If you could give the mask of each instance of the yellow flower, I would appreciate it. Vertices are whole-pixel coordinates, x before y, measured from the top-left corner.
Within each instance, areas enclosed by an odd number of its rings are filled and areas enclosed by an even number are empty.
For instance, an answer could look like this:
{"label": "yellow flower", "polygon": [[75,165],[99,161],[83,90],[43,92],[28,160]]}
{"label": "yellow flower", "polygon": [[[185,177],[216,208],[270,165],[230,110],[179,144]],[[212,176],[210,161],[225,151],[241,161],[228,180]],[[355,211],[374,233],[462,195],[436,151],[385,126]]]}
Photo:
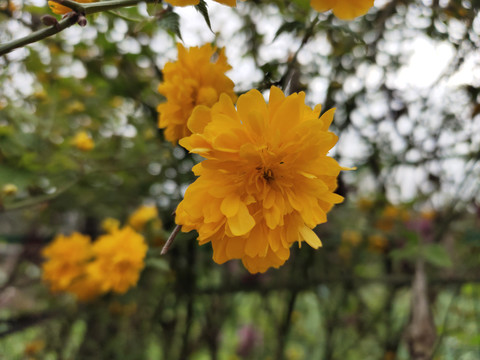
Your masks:
{"label": "yellow flower", "polygon": [[[61,15],[65,14],[72,11],[73,10],[69,8],[58,3],[54,1],[49,0],[48,3],[48,5],[53,13]],[[75,2],[82,3],[89,3],[95,1],[93,0],[78,0]]]}
{"label": "yellow flower", "polygon": [[154,219],[158,218],[158,212],[156,206],[152,205],[141,205],[135,212],[131,214],[128,220],[129,225],[132,226],[135,230],[140,231],[144,228],[145,224]]}
{"label": "yellow flower", "polygon": [[90,136],[84,131],[79,131],[75,136],[72,141],[72,144],[80,150],[83,151],[89,151],[93,149],[95,145],[94,142]]}
{"label": "yellow flower", "polygon": [[18,187],[14,184],[13,184],[10,183],[6,184],[2,187],[1,194],[5,196],[15,195],[17,193],[18,189]]}
{"label": "yellow flower", "polygon": [[366,14],[373,5],[375,0],[311,0],[310,4],[316,11],[323,12],[330,10],[333,10],[334,15],[339,18],[345,20],[351,20],[359,16]]}
{"label": "yellow flower", "polygon": [[377,221],[375,225],[376,228],[386,232],[392,231],[395,225],[398,220],[405,221],[409,220],[410,216],[407,210],[403,208],[391,205],[389,205],[384,208],[380,217]]}
{"label": "yellow flower", "polygon": [[75,295],[77,299],[82,302],[87,302],[97,297],[102,294],[102,290],[101,283],[95,279],[86,274],[72,282],[72,284],[65,290],[68,292]]}
{"label": "yellow flower", "polygon": [[388,246],[388,240],[384,235],[380,234],[373,234],[375,235],[370,235],[368,238],[369,245],[369,249],[374,252],[378,252],[381,253],[385,251],[385,250]]}
{"label": "yellow flower", "polygon": [[24,351],[25,356],[33,356],[37,355],[44,350],[45,346],[45,342],[42,340],[38,339],[30,342],[26,344]]}
{"label": "yellow flower", "polygon": [[139,275],[144,266],[144,258],[148,249],[145,243],[143,236],[137,233],[130,227],[127,226],[111,234],[100,236],[93,245],[93,252],[96,257],[95,260],[88,265],[87,273],[93,280],[99,283],[103,292],[112,291],[119,293],[125,293],[128,289],[136,284],[139,278]]}
{"label": "yellow flower", "polygon": [[176,223],[182,225],[182,231],[197,230],[200,244],[212,243],[214,261],[220,264],[231,259],[242,259],[245,266],[251,273],[264,272],[270,267],[279,267],[289,258],[291,244],[304,241],[314,248],[321,247],[321,242],[313,230],[316,225],[327,221],[326,213],[344,198],[332,192],[337,188],[337,176],[342,169],[335,160],[327,156],[328,151],[334,146],[338,137],[327,130],[333,118],[334,110],[328,111],[319,118],[321,106],[317,105],[314,110],[305,105],[305,96],[303,92],[286,97],[280,89],[272,86],[268,106],[260,92],[252,90],[240,97],[235,108],[230,97],[222,93],[219,101],[211,109],[205,106],[197,106],[187,124],[193,135],[180,141],[181,146],[207,159],[192,168],[198,178],[186,191],[184,199],[179,205],[176,212]]}
{"label": "yellow flower", "polygon": [[366,212],[373,208],[374,204],[374,201],[368,198],[359,198],[357,202],[357,207],[362,211]]}
{"label": "yellow flower", "polygon": [[354,247],[355,247],[362,241],[362,237],[360,233],[358,231],[352,230],[346,230],[342,232],[342,236],[341,237],[342,243],[350,245]]}
{"label": "yellow flower", "polygon": [[[178,61],[166,63],[163,72],[165,82],[159,85],[158,91],[166,97],[166,102],[161,104],[156,108],[159,113],[159,128],[165,128],[164,134],[166,139],[174,144],[180,139],[191,134],[187,126],[187,121],[196,105],[205,105],[210,107],[217,102],[221,93],[225,93],[233,100],[237,99],[233,90],[234,84],[224,73],[232,68],[228,63],[223,49],[219,50],[217,55],[215,48],[208,44],[201,47],[186,49],[178,43]],[[212,58],[217,59],[212,62]]]}
{"label": "yellow flower", "polygon": [[109,218],[104,219],[101,224],[101,228],[106,232],[108,233],[112,233],[118,230],[120,226],[120,221],[114,218],[108,217]]}
{"label": "yellow flower", "polygon": [[[182,6],[198,5],[200,1],[201,0],[166,0],[166,2],[174,6],[179,6],[184,7]],[[231,7],[235,7],[236,5],[236,0],[214,0],[217,2]]]}
{"label": "yellow flower", "polygon": [[76,232],[68,236],[60,235],[56,236],[53,242],[42,250],[42,255],[48,260],[42,264],[43,272],[42,279],[49,284],[52,291],[60,291],[65,290],[71,285],[74,280],[83,274],[87,263],[92,258],[92,253],[90,237]]}

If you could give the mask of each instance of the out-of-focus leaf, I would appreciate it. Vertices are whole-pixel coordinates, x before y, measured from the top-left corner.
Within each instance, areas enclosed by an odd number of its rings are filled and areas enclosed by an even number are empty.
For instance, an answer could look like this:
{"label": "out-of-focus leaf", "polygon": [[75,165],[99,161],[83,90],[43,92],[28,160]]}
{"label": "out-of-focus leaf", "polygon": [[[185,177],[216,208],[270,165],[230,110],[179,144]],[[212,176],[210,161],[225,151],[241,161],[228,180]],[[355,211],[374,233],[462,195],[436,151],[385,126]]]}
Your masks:
{"label": "out-of-focus leaf", "polygon": [[466,231],[464,235],[464,242],[469,245],[478,246],[480,246],[480,231],[476,229],[470,229]]}
{"label": "out-of-focus leaf", "polygon": [[154,258],[150,258],[146,260],[146,267],[149,267],[154,268],[161,271],[168,271],[171,269],[170,268],[166,260],[162,259]]}
{"label": "out-of-focus leaf", "polygon": [[199,4],[195,6],[195,8],[198,12],[202,13],[201,14],[204,18],[210,30],[213,32],[212,27],[211,29],[211,24],[208,12],[207,2],[206,4],[205,0],[200,0]]}
{"label": "out-of-focus leaf", "polygon": [[423,256],[426,261],[433,265],[440,267],[452,267],[452,262],[444,247],[439,244],[431,244],[425,246],[423,250]]}
{"label": "out-of-focus leaf", "polygon": [[181,34],[180,28],[179,21],[180,18],[178,14],[172,11],[168,11],[163,14],[159,19],[159,26],[165,30],[170,34],[176,36],[181,40],[183,41]]}
{"label": "out-of-focus leaf", "polygon": [[287,32],[285,33],[297,34],[300,30],[304,30],[305,28],[305,24],[304,22],[296,21],[290,21],[292,22],[287,22],[283,23],[277,31],[275,35],[274,40],[281,34]]}
{"label": "out-of-focus leaf", "polygon": [[419,254],[419,246],[416,244],[409,244],[403,248],[400,249],[396,249],[390,252],[390,256],[395,260],[413,260],[417,258]]}
{"label": "out-of-focus leaf", "polygon": [[20,188],[25,187],[30,184],[33,177],[31,173],[21,170],[1,165],[0,164],[0,187],[6,184],[10,183],[15,185]]}

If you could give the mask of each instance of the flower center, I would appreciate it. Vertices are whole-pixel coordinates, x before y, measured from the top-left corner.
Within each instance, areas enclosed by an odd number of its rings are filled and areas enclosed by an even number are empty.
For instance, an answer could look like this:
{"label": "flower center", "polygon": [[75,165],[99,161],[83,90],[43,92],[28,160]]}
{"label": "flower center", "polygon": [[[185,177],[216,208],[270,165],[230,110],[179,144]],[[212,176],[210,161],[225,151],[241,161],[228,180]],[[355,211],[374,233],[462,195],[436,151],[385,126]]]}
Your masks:
{"label": "flower center", "polygon": [[256,169],[267,182],[271,182],[269,181],[274,180],[274,174],[272,169],[265,167],[260,166],[256,167]]}

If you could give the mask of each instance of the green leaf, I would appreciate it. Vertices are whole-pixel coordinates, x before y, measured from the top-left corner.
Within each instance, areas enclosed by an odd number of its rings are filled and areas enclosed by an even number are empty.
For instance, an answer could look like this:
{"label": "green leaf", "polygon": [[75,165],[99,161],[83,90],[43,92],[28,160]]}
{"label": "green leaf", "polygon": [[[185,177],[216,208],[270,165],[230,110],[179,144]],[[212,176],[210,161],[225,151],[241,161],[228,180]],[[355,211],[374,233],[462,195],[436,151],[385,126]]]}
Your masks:
{"label": "green leaf", "polygon": [[443,246],[439,244],[431,244],[425,246],[423,250],[423,256],[426,261],[435,266],[442,267],[450,267],[453,265],[451,260],[447,252]]}
{"label": "green leaf", "polygon": [[177,36],[181,41],[183,41],[180,30],[180,27],[179,22],[180,16],[176,13],[172,11],[168,11],[163,14],[159,19],[159,26],[168,32],[169,34]]}
{"label": "green leaf", "polygon": [[19,188],[23,188],[27,186],[31,183],[35,176],[35,175],[31,173],[26,171],[5,166],[6,165],[0,165],[0,187],[6,184],[14,184]]}
{"label": "green leaf", "polygon": [[154,258],[148,258],[145,263],[146,267],[150,267],[164,272],[171,270],[170,269],[168,262],[164,259]]}
{"label": "green leaf", "polygon": [[209,29],[213,32],[212,28],[211,27],[211,23],[209,18],[207,2],[206,4],[205,0],[200,0],[199,4],[195,6],[195,9],[199,12],[200,12],[203,17],[205,20]]}
{"label": "green leaf", "polygon": [[292,22],[287,22],[283,23],[277,31],[275,35],[274,40],[280,35],[285,32],[290,33],[297,34],[300,30],[304,30],[305,28],[305,23],[298,21],[290,21]]}
{"label": "green leaf", "polygon": [[476,229],[467,229],[465,233],[463,238],[465,243],[471,246],[476,246],[476,247],[480,246],[480,231]]}
{"label": "green leaf", "polygon": [[390,256],[395,260],[413,260],[417,258],[419,254],[419,246],[416,244],[407,244],[406,246],[400,249],[397,249],[390,252]]}

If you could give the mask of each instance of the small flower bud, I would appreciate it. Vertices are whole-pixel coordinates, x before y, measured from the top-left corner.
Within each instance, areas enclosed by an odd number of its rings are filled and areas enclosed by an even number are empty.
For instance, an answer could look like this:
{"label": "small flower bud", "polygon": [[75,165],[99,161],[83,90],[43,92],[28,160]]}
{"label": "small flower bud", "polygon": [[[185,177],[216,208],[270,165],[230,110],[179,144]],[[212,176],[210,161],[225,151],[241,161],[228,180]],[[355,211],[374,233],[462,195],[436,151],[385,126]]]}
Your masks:
{"label": "small flower bud", "polygon": [[57,25],[58,23],[57,19],[53,16],[49,15],[45,15],[41,17],[41,20],[44,25],[49,26]]}
{"label": "small flower bud", "polygon": [[78,21],[77,22],[81,27],[85,27],[87,23],[87,20],[85,16],[80,14],[78,17]]}

